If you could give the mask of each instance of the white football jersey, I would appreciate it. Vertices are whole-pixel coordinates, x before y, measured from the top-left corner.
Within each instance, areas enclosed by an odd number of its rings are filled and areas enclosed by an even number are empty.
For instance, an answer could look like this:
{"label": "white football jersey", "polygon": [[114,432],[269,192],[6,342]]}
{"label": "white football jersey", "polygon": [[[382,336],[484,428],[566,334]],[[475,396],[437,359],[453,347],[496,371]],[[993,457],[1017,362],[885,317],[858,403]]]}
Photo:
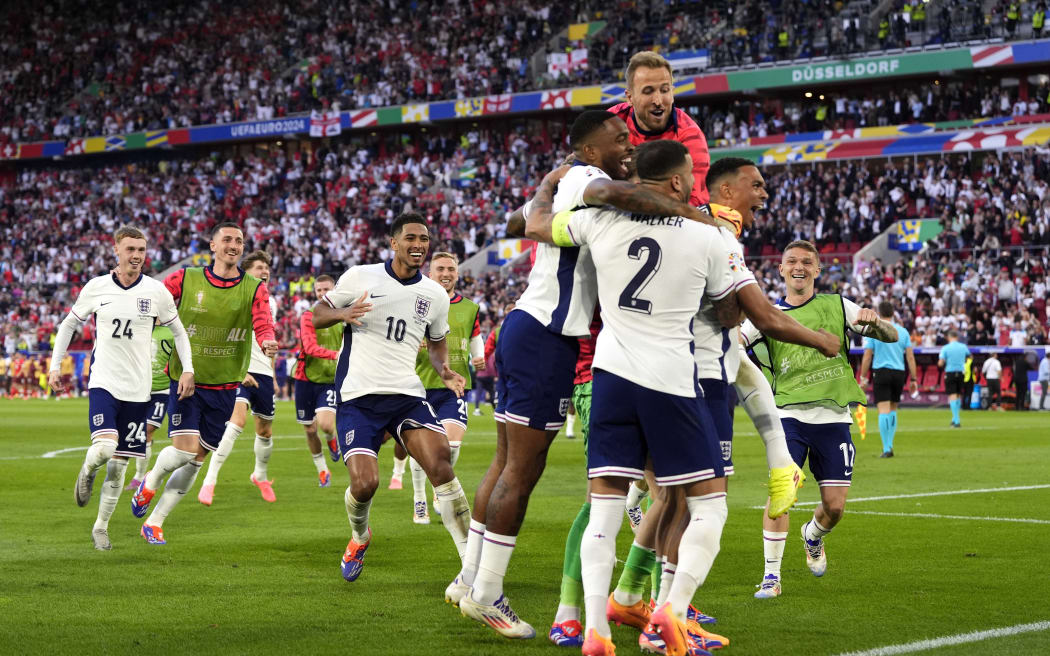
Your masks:
{"label": "white football jersey", "polygon": [[82,289],[71,311],[74,317],[83,324],[94,315],[96,330],[88,387],[105,389],[118,400],[136,402],[149,401],[152,384],[153,325],[169,325],[179,319],[173,296],[161,282],[142,274],[130,287],[124,287],[118,282],[115,273],[92,278]]}
{"label": "white football jersey", "polygon": [[[695,347],[694,354],[698,369],[699,379],[717,379],[729,384],[735,382],[740,360],[738,328],[725,329],[719,321],[713,303],[703,302],[693,327]],[[739,242],[729,230],[723,227],[718,229],[726,247],[728,267],[733,280],[732,292],[738,290],[747,285],[756,283],[754,276],[746,266],[742,247]]]}
{"label": "white football jersey", "polygon": [[[514,306],[525,311],[553,332],[572,337],[587,337],[597,295],[595,267],[588,247],[559,247],[548,244],[536,243],[536,259],[528,280],[528,285]],[[606,173],[597,167],[586,165],[578,165],[571,168],[559,182],[553,205],[554,212],[586,206],[582,198],[587,185],[597,179],[610,179]]]}
{"label": "white football jersey", "polygon": [[624,213],[610,209],[586,209],[572,213],[568,225],[569,238],[576,244],[589,244],[598,273],[598,289],[603,327],[596,340],[593,367],[610,372],[649,389],[685,397],[695,397],[697,388],[696,366],[693,356],[693,321],[706,295],[715,301],[730,293],[733,284],[727,251],[717,228],[678,217],[658,217]]}
{"label": "white football jersey", "polygon": [[335,309],[351,306],[366,291],[372,308],[361,320],[362,326],[344,325],[343,342],[338,356],[335,383],[341,402],[371,394],[401,394],[425,398],[425,390],[415,370],[416,357],[424,338],[442,340],[449,331],[448,323],[449,295],[440,284],[418,273],[408,280],[398,279],[389,263],[353,266],[340,277],[336,285],[322,300]]}
{"label": "white football jersey", "polygon": [[[265,355],[258,343],[253,329],[251,341],[251,353],[248,373],[257,374],[274,377],[273,359]],[[277,303],[273,296],[269,296],[269,300],[272,317],[276,325],[277,315]]]}
{"label": "white football jersey", "polygon": [[[853,423],[849,408],[843,408],[831,402],[792,405],[790,408],[778,408],[778,413],[781,418],[791,418],[803,423],[814,424],[837,423]],[[749,319],[743,325],[740,330],[746,348],[751,349],[762,339],[763,335]],[[860,309],[858,305],[847,299],[842,298],[846,326],[862,335],[861,329],[854,326]],[[775,305],[780,309],[788,309],[792,307],[782,298]]]}

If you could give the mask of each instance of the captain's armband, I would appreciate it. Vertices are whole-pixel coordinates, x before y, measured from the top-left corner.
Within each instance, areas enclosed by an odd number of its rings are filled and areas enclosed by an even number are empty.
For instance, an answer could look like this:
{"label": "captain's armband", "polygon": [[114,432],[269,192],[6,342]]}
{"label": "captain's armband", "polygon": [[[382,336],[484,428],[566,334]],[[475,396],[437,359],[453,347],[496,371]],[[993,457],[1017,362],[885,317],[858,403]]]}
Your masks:
{"label": "captain's armband", "polygon": [[572,210],[564,210],[554,215],[551,227],[551,235],[553,244],[562,247],[569,247],[578,246],[573,238],[569,226],[569,222],[573,213]]}

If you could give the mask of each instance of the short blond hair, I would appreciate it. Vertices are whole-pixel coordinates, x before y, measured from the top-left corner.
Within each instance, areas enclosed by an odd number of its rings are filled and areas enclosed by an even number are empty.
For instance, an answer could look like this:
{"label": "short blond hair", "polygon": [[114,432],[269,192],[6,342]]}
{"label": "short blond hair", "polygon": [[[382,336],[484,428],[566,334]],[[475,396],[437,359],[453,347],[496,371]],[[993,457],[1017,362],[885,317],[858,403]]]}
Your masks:
{"label": "short blond hair", "polygon": [[636,53],[631,57],[627,66],[625,75],[628,89],[632,89],[634,74],[639,67],[652,68],[652,69],[665,68],[672,77],[673,81],[673,71],[670,62],[659,54],[652,51],[641,51]]}
{"label": "short blond hair", "polygon": [[113,236],[115,244],[119,244],[120,241],[125,238],[141,239],[146,240],[145,234],[139,229],[133,226],[125,225],[116,230]]}
{"label": "short blond hair", "polygon": [[457,257],[453,254],[449,252],[437,252],[432,255],[431,262],[438,259],[445,258],[453,260],[458,266],[459,262]]}

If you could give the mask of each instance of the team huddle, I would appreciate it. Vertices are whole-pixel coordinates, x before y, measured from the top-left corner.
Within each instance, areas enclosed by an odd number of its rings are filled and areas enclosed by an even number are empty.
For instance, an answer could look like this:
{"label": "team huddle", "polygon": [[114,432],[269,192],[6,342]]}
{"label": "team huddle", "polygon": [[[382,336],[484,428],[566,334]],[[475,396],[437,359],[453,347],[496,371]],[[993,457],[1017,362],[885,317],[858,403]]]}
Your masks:
{"label": "team huddle", "polygon": [[[422,274],[431,246],[427,219],[408,211],[390,225],[391,261],[352,267],[336,280],[321,275],[315,284],[316,305],[302,315],[295,381],[296,420],[303,425],[321,488],[331,484],[322,440],[333,460],[343,459],[351,481],[343,496],[352,534],[339,566],[346,582],[361,577],[372,538],[369,511],[379,484],[378,452],[389,438],[411,459],[416,522],[429,522],[425,481],[434,486],[433,506],[452,539],[462,564],[444,594],[465,615],[510,638],[533,638],[536,630],[515,613],[502,587],[531,496],[571,405],[579,418],[587,457],[587,496],[567,536],[559,601],[549,639],[592,656],[615,654],[609,622],[636,627],[643,651],[693,656],[730,645],[728,638],[707,630],[715,620],[691,605],[718,556],[733,465],[733,391],[765,443],[770,492],[762,529],[766,567],[755,597],[778,597],[789,520],[807,459],[822,500],[800,531],[807,564],[816,577],[827,569],[824,539],[841,518],[854,467],[849,404],[866,402],[847,359],[849,330],[881,342],[897,342],[898,330],[886,319],[835,294],[814,293],[821,266],[815,246],[800,240],[785,247],[780,270],[789,293],[774,306],[746,267],[739,238],[769,197],[761,174],[752,161],[726,157],[711,165],[702,133],[685,113],[673,107],[671,66],[655,53],[638,53],[627,68],[628,104],[580,113],[569,132],[573,161],[546,175],[530,201],[511,217],[507,231],[536,240],[536,258],[527,287],[498,330],[495,350],[497,447],[471,506],[454,470],[468,422],[463,396],[471,371],[485,366],[476,304],[456,293],[458,261],[448,252],[431,256],[429,277]],[[197,500],[212,505],[219,471],[253,413],[255,467],[249,479],[269,503],[277,498],[266,468],[272,447],[275,306],[266,290],[270,260],[264,251],[245,256],[241,228],[224,222],[211,232],[212,266],[182,269],[160,283],[142,275],[146,237],[134,227],[115,233],[116,269],[88,283],[59,330],[50,381],[58,392],[63,384],[58,368],[77,326],[93,315],[98,327],[89,383],[90,447],[75,483],[75,501],[87,505],[98,470],[107,467],[92,537],[96,549],[111,549],[107,525],[121,493],[129,457],[138,459],[130,510],[143,518],[164,486],[140,533],[151,544],[165,544],[163,522],[192,486],[206,457],[213,454]],[[635,533],[623,572],[612,591],[617,537],[626,514]],[[167,413],[170,441],[147,472],[154,433]]]}

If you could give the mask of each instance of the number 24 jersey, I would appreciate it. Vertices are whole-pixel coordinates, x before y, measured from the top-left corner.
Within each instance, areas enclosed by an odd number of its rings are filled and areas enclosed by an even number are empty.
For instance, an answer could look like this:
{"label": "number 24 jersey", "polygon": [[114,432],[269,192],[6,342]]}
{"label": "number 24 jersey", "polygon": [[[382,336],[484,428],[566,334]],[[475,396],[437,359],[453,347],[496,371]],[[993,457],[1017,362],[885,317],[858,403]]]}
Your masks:
{"label": "number 24 jersey", "polygon": [[325,295],[324,302],[336,309],[349,307],[366,291],[373,308],[361,318],[362,326],[345,325],[337,363],[335,385],[341,402],[371,394],[400,394],[425,398],[425,390],[415,370],[416,357],[423,339],[443,340],[449,331],[448,316],[450,301],[448,294],[439,284],[419,273],[407,279],[398,278],[389,263],[353,266],[342,275],[334,288]]}
{"label": "number 24 jersey", "polygon": [[95,319],[96,331],[88,388],[103,388],[120,401],[149,401],[152,385],[152,336],[154,325],[169,326],[179,319],[173,297],[161,282],[143,275],[129,287],[123,287],[112,273],[91,279],[81,291],[72,309],[73,316],[81,322],[86,322],[93,315]]}

